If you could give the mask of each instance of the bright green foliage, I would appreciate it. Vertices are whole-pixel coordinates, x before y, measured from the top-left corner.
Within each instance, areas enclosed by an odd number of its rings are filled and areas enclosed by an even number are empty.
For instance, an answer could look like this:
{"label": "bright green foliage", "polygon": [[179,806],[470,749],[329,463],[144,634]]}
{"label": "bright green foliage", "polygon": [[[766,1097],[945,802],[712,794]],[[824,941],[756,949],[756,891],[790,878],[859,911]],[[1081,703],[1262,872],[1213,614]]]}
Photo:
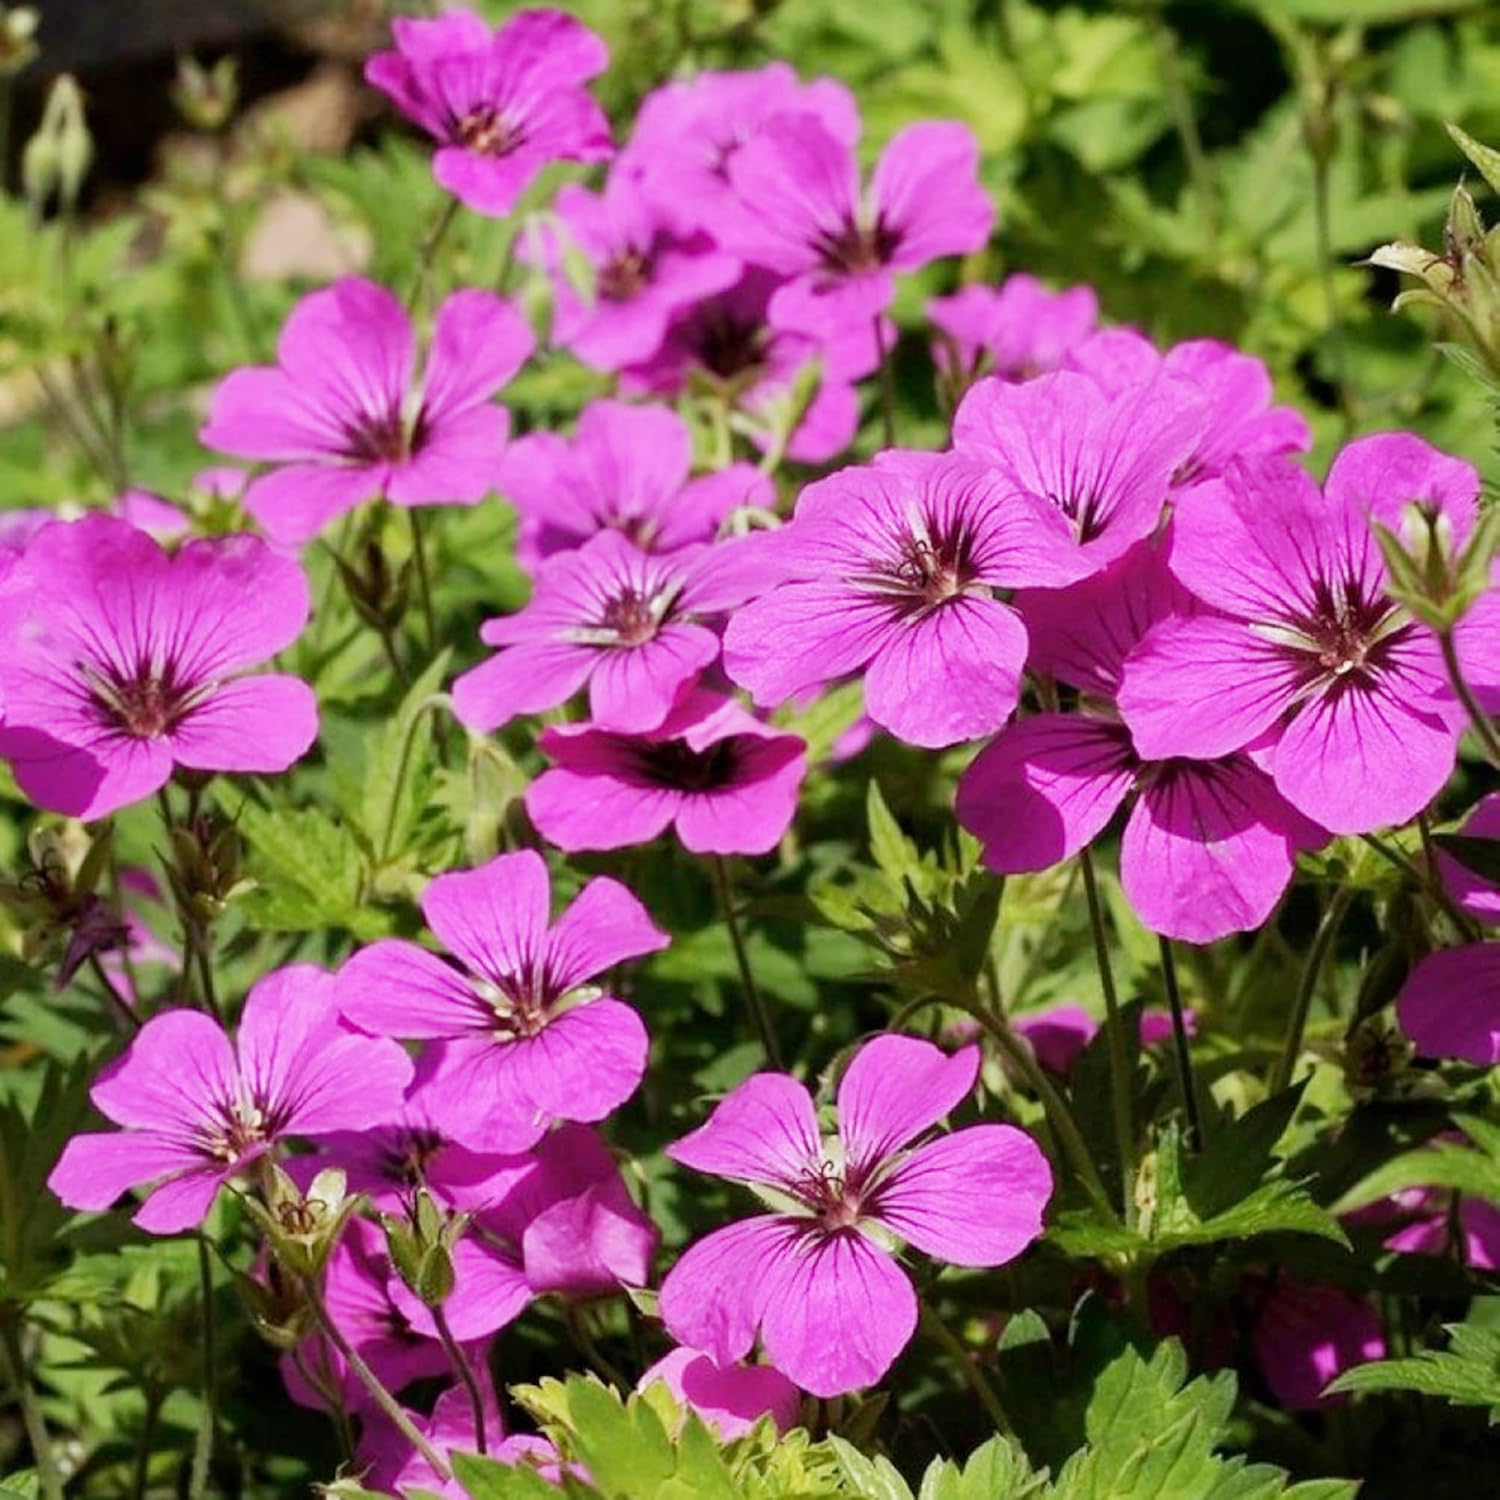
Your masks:
{"label": "bright green foliage", "polygon": [[1329,1389],[1338,1392],[1409,1391],[1444,1399],[1452,1405],[1488,1407],[1490,1424],[1500,1422],[1500,1328],[1468,1323],[1448,1326],[1450,1341],[1447,1349],[1426,1349],[1415,1356],[1367,1364],[1344,1372]]}

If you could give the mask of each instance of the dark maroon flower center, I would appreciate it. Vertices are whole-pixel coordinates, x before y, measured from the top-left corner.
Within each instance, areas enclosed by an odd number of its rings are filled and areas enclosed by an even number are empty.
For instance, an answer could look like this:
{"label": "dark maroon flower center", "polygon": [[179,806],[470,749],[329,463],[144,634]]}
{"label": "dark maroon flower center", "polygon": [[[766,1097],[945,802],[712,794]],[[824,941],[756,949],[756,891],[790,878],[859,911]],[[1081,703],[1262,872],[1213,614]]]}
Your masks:
{"label": "dark maroon flower center", "polygon": [[877,565],[865,582],[873,591],[890,598],[902,616],[928,613],[964,595],[979,579],[974,555],[978,539],[967,517],[959,515],[942,520],[928,516],[920,528],[914,527],[898,538],[893,556]]}
{"label": "dark maroon flower center", "polygon": [[414,1189],[423,1182],[427,1167],[446,1143],[441,1133],[429,1127],[417,1127],[401,1131],[389,1144],[382,1157],[381,1166],[384,1177]]}
{"label": "dark maroon flower center", "polygon": [[90,676],[93,699],[102,716],[118,732],[134,739],[156,739],[172,731],[186,714],[192,703],[192,691],[188,685],[178,682],[172,666],[157,670],[142,664],[129,678],[111,673]]}
{"label": "dark maroon flower center", "polygon": [[521,132],[507,120],[495,105],[486,104],[475,107],[454,122],[452,132],[454,139],[468,149],[477,153],[493,157],[503,155],[517,148],[521,140]]}
{"label": "dark maroon flower center", "polygon": [[807,1171],[792,1184],[792,1191],[813,1215],[824,1230],[832,1232],[852,1228],[860,1218],[865,1205],[865,1195],[855,1175],[838,1167],[834,1162],[825,1160]]}
{"label": "dark maroon flower center", "polygon": [[686,792],[710,792],[736,784],[742,763],[743,736],[731,736],[701,750],[695,750],[683,740],[670,740],[656,743],[642,742],[621,738],[617,744],[627,752],[637,776],[645,785]]}
{"label": "dark maroon flower center", "polygon": [[622,646],[633,647],[644,644],[656,635],[659,621],[650,598],[634,590],[628,589],[608,601],[602,614],[601,623],[603,628],[613,632]]}
{"label": "dark maroon flower center", "polygon": [[862,275],[878,270],[889,263],[902,238],[900,231],[888,225],[882,216],[878,215],[872,225],[862,225],[848,219],[838,231],[823,231],[814,239],[813,246],[825,271],[839,275]]}
{"label": "dark maroon flower center", "polygon": [[206,1153],[226,1163],[234,1163],[254,1148],[270,1141],[277,1132],[278,1123],[269,1107],[248,1098],[221,1100],[218,1105],[219,1129],[205,1131],[201,1144]]}
{"label": "dark maroon flower center", "polygon": [[694,330],[693,357],[706,371],[722,380],[729,381],[759,373],[764,366],[768,333],[764,325],[735,319],[721,312],[703,320],[699,328]]}
{"label": "dark maroon flower center", "polygon": [[597,293],[602,300],[614,302],[628,301],[638,295],[650,280],[653,266],[652,252],[631,246],[621,250],[600,268],[597,279]]}
{"label": "dark maroon flower center", "polygon": [[394,410],[384,413],[367,415],[345,427],[344,452],[349,459],[362,464],[391,463],[407,460],[423,441],[425,425],[421,414],[409,428],[400,411]]}
{"label": "dark maroon flower center", "polygon": [[1390,643],[1407,632],[1392,628],[1395,622],[1392,605],[1383,598],[1366,598],[1357,581],[1351,578],[1339,586],[1321,580],[1316,588],[1313,611],[1293,622],[1296,632],[1304,639],[1293,649],[1301,662],[1314,657],[1319,673],[1358,680],[1387,661]]}
{"label": "dark maroon flower center", "polygon": [[1094,540],[1104,532],[1109,518],[1106,498],[1093,488],[1087,488],[1082,491],[1060,494],[1050,492],[1044,497],[1066,516],[1073,525],[1076,537],[1081,544]]}

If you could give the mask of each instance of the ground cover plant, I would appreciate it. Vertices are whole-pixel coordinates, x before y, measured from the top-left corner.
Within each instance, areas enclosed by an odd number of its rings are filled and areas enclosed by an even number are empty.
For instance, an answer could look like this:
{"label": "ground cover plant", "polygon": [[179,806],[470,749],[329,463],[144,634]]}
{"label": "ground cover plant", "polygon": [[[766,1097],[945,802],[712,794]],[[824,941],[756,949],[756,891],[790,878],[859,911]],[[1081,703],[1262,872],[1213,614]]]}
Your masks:
{"label": "ground cover plant", "polygon": [[1482,7],[1424,0],[1119,9],[1004,2],[599,3],[569,8],[348,9],[351,129],[321,144],[239,89],[233,55],[177,63],[174,131],[145,182],[104,181],[86,88],[52,69],[33,11],[0,8],[0,118],[14,124],[16,178],[0,202],[0,1384],[0,1500],[333,1496],[348,1500],[1259,1500],[1483,1494],[1500,1406],[1500,511],[1492,497],[1500,374],[1500,37]]}

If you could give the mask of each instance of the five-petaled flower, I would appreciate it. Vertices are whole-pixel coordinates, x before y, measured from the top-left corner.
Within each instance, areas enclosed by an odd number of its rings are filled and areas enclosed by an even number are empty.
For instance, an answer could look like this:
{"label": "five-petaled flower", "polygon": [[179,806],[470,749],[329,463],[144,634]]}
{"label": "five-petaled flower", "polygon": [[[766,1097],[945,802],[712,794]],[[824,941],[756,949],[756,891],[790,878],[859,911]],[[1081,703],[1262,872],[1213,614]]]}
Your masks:
{"label": "five-petaled flower", "polygon": [[1013,1126],[980,1123],[919,1144],[918,1140],[968,1097],[978,1075],[979,1051],[971,1045],[951,1056],[921,1039],[887,1034],[864,1045],[850,1062],[837,1090],[838,1133],[824,1136],[808,1089],[787,1074],[759,1073],[726,1095],[705,1124],[667,1150],[683,1166],[753,1185],[776,1210],[717,1230],[684,1252],[661,1288],[661,1316],[673,1337],[726,1365],[748,1354],[758,1334],[770,1362],[797,1385],[818,1396],[833,1397],[878,1381],[915,1332],[917,1294],[891,1254],[891,1236],[951,1264],[980,1267],[1005,1265],[1039,1236],[1053,1181],[1046,1159],[1031,1138]]}

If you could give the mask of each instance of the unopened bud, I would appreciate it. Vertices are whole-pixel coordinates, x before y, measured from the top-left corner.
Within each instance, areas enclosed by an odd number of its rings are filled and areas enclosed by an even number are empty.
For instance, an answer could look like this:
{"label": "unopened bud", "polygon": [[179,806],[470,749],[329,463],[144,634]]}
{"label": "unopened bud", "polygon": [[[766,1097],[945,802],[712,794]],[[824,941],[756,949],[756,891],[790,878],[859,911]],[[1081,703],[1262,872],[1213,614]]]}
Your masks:
{"label": "unopened bud", "polygon": [[37,56],[38,50],[34,38],[38,22],[38,12],[30,7],[8,8],[0,5],[0,76],[13,76]]}
{"label": "unopened bud", "polygon": [[419,1188],[405,1216],[382,1215],[381,1220],[393,1266],[405,1285],[427,1306],[440,1306],[451,1294],[456,1284],[452,1250],[469,1226],[472,1215],[465,1213],[451,1213],[441,1208],[426,1188]]}
{"label": "unopened bud", "polygon": [[201,131],[216,132],[225,125],[233,113],[238,97],[236,58],[225,55],[207,69],[190,56],[180,58],[171,91],[173,103],[188,124]]}
{"label": "unopened bud", "polygon": [[1484,254],[1486,235],[1485,226],[1472,196],[1463,184],[1459,182],[1451,195],[1445,229],[1445,236],[1449,259],[1458,265],[1466,254]]}

